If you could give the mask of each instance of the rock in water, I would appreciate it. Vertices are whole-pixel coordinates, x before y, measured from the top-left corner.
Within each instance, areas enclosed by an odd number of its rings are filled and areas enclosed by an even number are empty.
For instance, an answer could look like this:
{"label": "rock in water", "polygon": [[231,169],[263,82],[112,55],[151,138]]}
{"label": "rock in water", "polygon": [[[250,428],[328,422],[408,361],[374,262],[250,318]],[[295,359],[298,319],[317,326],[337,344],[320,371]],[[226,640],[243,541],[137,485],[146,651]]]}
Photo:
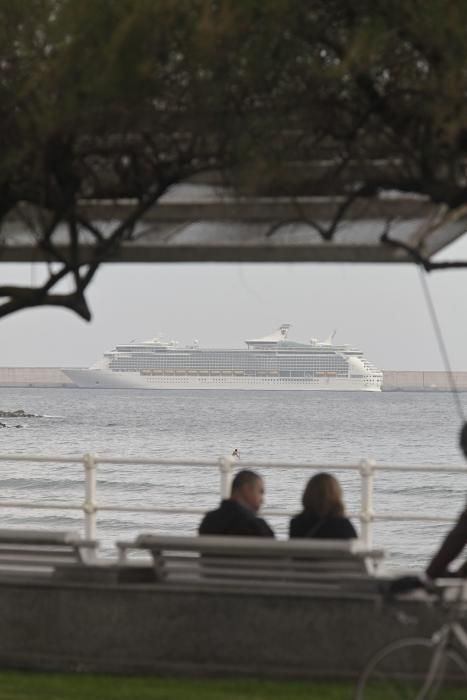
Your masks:
{"label": "rock in water", "polygon": [[15,411],[8,411],[0,410],[0,418],[16,418],[21,417],[19,418],[32,417],[40,417],[35,414],[24,413],[26,412],[22,409],[19,409]]}

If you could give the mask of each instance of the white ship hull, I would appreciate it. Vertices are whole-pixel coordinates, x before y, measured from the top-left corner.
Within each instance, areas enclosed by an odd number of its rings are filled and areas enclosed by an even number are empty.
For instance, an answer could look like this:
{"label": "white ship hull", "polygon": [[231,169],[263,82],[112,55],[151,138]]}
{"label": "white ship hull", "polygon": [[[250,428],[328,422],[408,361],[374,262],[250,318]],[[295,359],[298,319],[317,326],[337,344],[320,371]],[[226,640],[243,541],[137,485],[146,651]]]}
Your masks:
{"label": "white ship hull", "polygon": [[317,391],[369,391],[376,392],[381,391],[381,383],[362,378],[320,377],[307,380],[290,378],[270,377],[262,378],[258,377],[186,376],[144,376],[137,372],[119,372],[103,369],[63,369],[64,373],[79,387],[109,389],[121,388],[128,389],[146,389],[161,390],[166,389],[193,390],[265,390],[278,391],[282,390]]}

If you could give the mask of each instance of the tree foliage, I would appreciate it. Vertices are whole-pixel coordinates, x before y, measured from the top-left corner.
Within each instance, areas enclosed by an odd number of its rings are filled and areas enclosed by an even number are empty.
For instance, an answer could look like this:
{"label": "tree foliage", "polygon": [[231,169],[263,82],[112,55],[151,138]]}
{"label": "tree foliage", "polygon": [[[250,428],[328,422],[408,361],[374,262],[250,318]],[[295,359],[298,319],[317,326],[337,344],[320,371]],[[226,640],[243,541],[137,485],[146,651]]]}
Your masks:
{"label": "tree foliage", "polygon": [[[330,222],[311,222],[325,239],[332,239],[340,221],[355,204],[394,190],[415,194],[439,205],[445,214],[460,216],[466,206],[467,84],[466,3],[462,0],[409,0],[391,3],[375,0],[189,0],[0,0],[0,225],[0,244],[8,234],[7,222],[18,215],[51,265],[48,280],[40,287],[0,287],[0,316],[31,305],[54,304],[69,307],[87,319],[91,318],[84,292],[102,261],[110,259],[122,243],[134,235],[135,225],[171,186],[204,171],[218,170],[237,191],[255,194],[326,195],[337,204]],[[102,227],[83,213],[82,201],[124,198],[135,202],[130,215],[112,226]],[[92,261],[82,256],[82,241],[94,244]],[[63,280],[71,278],[71,290],[63,293]]]}

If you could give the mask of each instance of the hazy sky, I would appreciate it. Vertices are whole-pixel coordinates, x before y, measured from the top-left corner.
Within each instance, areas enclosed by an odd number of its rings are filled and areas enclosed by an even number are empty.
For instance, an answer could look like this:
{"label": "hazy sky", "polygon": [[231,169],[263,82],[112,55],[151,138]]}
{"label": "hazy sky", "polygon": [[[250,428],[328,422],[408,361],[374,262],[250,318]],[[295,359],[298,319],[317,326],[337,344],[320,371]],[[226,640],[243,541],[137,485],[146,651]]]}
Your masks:
{"label": "hazy sky", "polygon": [[[336,342],[355,344],[381,369],[444,369],[422,292],[418,268],[406,265],[297,264],[208,264],[118,265],[110,264],[101,268],[89,291],[93,320],[87,324],[69,311],[52,308],[27,310],[0,320],[0,366],[89,366],[118,343],[146,339],[159,335],[185,343],[198,339],[201,346],[242,347],[243,340],[268,334],[284,322],[292,323],[290,337],[298,340],[323,339],[336,329]],[[467,371],[467,270],[437,272],[429,274],[429,282],[453,368]],[[28,283],[40,278],[41,266],[0,264],[0,282]],[[467,235],[440,256],[451,259],[467,259]]]}

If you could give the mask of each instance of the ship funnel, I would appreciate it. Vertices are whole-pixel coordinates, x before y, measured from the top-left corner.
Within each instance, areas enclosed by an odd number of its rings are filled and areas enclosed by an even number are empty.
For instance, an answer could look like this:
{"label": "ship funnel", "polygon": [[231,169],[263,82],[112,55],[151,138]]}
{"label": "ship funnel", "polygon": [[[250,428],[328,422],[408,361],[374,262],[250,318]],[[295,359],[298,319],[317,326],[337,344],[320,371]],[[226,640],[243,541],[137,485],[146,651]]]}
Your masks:
{"label": "ship funnel", "polygon": [[332,342],[336,334],[336,330],[335,330],[321,343],[324,345],[332,345]]}
{"label": "ship funnel", "polygon": [[288,332],[291,326],[291,324],[285,323],[287,324],[282,324],[279,329],[282,339],[286,340],[288,336]]}

